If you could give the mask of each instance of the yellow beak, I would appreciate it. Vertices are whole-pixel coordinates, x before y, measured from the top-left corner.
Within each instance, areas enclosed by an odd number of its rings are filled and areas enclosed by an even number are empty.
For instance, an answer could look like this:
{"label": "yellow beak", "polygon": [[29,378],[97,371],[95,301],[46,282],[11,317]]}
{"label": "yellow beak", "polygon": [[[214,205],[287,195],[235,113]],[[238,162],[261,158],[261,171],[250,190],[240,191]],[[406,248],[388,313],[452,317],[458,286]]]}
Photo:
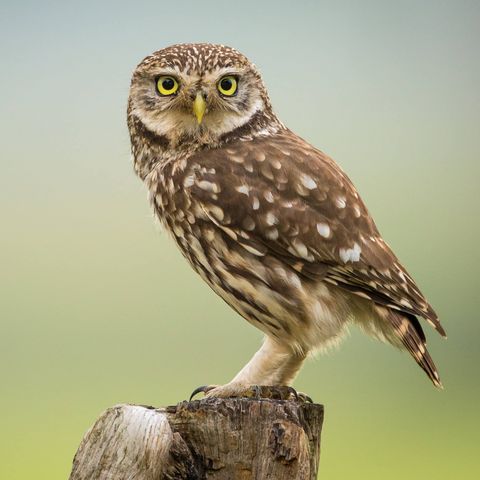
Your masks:
{"label": "yellow beak", "polygon": [[201,93],[199,92],[198,92],[194,101],[193,106],[193,111],[197,119],[198,124],[201,124],[206,108],[206,103]]}

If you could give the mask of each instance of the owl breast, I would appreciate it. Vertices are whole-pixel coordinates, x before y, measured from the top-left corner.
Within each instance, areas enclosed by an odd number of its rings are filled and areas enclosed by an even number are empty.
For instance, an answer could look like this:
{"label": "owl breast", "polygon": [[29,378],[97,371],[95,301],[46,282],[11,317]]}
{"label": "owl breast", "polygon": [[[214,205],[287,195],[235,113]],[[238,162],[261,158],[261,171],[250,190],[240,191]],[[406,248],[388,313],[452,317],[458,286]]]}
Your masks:
{"label": "owl breast", "polygon": [[196,198],[192,191],[195,180],[187,161],[175,165],[168,164],[151,172],[147,179],[156,216],[174,239],[182,254],[192,267],[221,298],[249,322],[267,334],[283,342],[287,342],[298,350],[308,350],[313,346],[337,337],[343,328],[345,317],[337,317],[338,305],[345,301],[340,296],[336,299],[330,288],[309,281],[280,259],[252,248],[248,249],[236,240],[235,235],[216,224],[211,211],[207,210],[204,204]]}

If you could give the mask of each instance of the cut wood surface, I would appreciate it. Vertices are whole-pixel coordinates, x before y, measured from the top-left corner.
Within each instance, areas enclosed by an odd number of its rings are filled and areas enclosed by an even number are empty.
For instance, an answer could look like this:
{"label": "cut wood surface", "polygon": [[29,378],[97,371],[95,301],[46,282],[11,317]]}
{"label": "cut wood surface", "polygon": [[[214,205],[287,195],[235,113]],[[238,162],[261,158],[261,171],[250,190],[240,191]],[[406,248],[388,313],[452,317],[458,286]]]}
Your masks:
{"label": "cut wood surface", "polygon": [[186,479],[190,480],[213,479],[217,480],[284,479],[313,480],[317,478],[320,449],[320,437],[323,419],[323,405],[290,401],[240,398],[224,399],[213,398],[180,403],[175,406],[156,409],[152,407],[135,405],[119,405],[106,410],[85,435],[75,455],[70,480],[175,480]]}

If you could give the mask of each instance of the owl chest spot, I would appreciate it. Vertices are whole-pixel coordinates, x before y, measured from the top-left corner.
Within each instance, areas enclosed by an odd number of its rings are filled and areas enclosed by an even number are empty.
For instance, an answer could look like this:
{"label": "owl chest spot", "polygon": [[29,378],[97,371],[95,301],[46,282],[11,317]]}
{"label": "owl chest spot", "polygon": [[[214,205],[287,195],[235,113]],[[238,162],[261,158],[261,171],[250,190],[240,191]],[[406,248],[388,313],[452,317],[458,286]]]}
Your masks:
{"label": "owl chest spot", "polygon": [[[147,180],[150,194],[150,199],[156,215],[162,223],[168,223],[167,227],[174,224],[182,224],[188,216],[192,203],[187,191],[182,184],[182,176],[176,175],[175,174],[179,167],[174,170],[169,166],[152,173]],[[190,216],[190,222],[194,222]],[[181,167],[184,162],[180,162]]]}

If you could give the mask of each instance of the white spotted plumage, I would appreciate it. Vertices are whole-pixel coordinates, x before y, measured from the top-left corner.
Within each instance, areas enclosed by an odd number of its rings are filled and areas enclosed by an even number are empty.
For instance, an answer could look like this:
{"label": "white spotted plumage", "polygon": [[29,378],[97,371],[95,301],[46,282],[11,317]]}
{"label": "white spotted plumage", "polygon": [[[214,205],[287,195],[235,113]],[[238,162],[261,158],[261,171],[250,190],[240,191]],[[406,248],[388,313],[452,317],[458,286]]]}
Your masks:
{"label": "white spotted plumage", "polygon": [[[425,345],[425,337],[416,316],[426,318],[440,333],[445,334],[435,313],[381,236],[352,183],[334,161],[287,129],[273,112],[268,95],[257,69],[240,53],[228,47],[208,44],[187,44],[172,46],[154,53],[139,64],[133,75],[129,99],[128,118],[135,169],[148,186],[156,215],[172,235],[183,254],[212,289],[246,319],[266,334],[266,340],[260,351],[229,384],[211,390],[209,395],[238,395],[247,384],[290,384],[309,352],[338,341],[349,321],[356,322],[372,335],[407,349],[436,385],[440,385],[438,374]],[[180,86],[178,94],[171,98],[164,98],[155,91],[155,79],[164,73],[175,75]],[[226,74],[235,76],[239,85],[231,99],[219,93],[217,83]],[[196,119],[192,101],[200,95],[204,99],[205,115]]]}

